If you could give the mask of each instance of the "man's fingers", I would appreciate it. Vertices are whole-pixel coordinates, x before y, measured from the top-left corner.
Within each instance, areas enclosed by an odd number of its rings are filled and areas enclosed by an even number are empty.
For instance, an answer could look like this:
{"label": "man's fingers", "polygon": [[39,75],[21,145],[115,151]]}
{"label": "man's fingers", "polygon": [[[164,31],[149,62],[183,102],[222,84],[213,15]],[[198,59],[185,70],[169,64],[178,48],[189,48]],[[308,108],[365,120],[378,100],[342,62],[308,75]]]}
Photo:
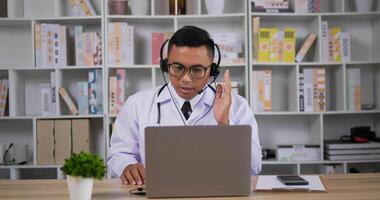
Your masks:
{"label": "man's fingers", "polygon": [[130,184],[129,183],[126,177],[125,176],[124,172],[120,177],[122,181],[122,183],[128,185],[126,184]]}
{"label": "man's fingers", "polygon": [[146,178],[145,169],[143,165],[141,164],[139,164],[138,167],[140,175],[142,179],[144,185],[146,182]]}
{"label": "man's fingers", "polygon": [[133,167],[135,168],[131,169],[131,172],[134,179],[138,185],[142,185],[143,184],[142,180],[140,176],[139,169],[137,167]]}
{"label": "man's fingers", "polygon": [[216,88],[216,97],[215,98],[217,99],[222,98],[223,88],[222,84],[218,84]]}
{"label": "man's fingers", "polygon": [[130,185],[131,184],[136,185],[136,182],[133,176],[132,175],[130,170],[127,170],[125,174],[126,177]]}

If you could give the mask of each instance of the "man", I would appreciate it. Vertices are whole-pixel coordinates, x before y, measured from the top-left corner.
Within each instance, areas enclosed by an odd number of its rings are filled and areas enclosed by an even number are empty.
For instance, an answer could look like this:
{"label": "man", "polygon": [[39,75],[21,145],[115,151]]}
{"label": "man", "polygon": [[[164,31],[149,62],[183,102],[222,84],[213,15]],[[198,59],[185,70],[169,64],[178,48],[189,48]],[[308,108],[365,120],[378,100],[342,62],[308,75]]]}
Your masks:
{"label": "man", "polygon": [[192,26],[186,26],[177,31],[169,41],[168,50],[168,58],[164,60],[163,71],[167,71],[170,82],[164,86],[142,91],[130,96],[116,118],[115,128],[110,141],[111,145],[108,160],[109,170],[112,176],[119,176],[124,184],[140,185],[145,183],[145,171],[144,167],[145,157],[144,128],[148,126],[189,125],[251,125],[252,131],[252,149],[251,174],[258,174],[261,170],[261,150],[258,137],[257,124],[248,103],[243,97],[231,93],[231,83],[228,69],[224,74],[223,83],[217,85],[216,90],[208,85],[208,81],[215,79],[215,72],[218,67],[213,61],[215,45],[213,41],[205,30]]}

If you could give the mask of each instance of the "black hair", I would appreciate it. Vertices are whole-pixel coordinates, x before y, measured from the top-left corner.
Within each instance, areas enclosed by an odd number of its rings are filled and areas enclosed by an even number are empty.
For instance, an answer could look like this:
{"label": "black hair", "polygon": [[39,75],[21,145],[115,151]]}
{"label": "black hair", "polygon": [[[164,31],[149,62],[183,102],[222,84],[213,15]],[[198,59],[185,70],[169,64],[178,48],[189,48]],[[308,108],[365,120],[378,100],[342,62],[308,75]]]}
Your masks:
{"label": "black hair", "polygon": [[168,50],[168,56],[173,46],[174,45],[180,47],[199,47],[204,46],[206,47],[208,52],[208,56],[212,59],[214,58],[214,42],[211,38],[209,33],[205,30],[201,28],[194,26],[184,26],[184,27],[176,31],[169,41]]}

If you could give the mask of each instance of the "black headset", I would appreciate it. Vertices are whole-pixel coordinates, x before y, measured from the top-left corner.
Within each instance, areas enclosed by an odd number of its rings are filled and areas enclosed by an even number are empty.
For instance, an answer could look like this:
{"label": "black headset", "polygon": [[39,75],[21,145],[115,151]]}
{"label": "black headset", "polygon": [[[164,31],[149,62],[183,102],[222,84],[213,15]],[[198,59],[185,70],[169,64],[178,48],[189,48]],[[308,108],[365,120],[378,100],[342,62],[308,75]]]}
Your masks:
{"label": "black headset", "polygon": [[[215,81],[220,72],[219,67],[221,60],[221,55],[220,50],[217,44],[211,39],[210,39],[216,48],[218,53],[218,58],[217,63],[212,62],[211,67],[210,76],[214,78]],[[162,71],[163,72],[167,72],[168,74],[168,61],[167,57],[165,60],[163,57],[163,53],[165,45],[171,40],[169,39],[167,39],[162,45],[160,49],[160,67]]]}

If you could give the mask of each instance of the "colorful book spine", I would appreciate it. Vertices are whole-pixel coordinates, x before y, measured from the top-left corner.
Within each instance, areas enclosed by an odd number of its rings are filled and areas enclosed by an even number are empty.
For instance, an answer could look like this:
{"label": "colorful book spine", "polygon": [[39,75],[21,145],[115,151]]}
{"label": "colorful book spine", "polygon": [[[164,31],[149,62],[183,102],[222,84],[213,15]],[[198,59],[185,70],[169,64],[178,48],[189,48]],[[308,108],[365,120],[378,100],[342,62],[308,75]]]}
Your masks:
{"label": "colorful book spine", "polygon": [[116,115],[118,113],[116,109],[116,96],[117,80],[116,76],[110,76],[109,79],[109,113],[112,115]]}
{"label": "colorful book spine", "polygon": [[80,81],[78,82],[77,83],[77,92],[76,96],[78,105],[78,111],[80,115],[88,115],[89,113],[89,98],[88,91],[89,93],[88,86],[88,82],[86,81]]}
{"label": "colorful book spine", "polygon": [[336,62],[340,62],[342,61],[341,54],[341,35],[342,31],[340,27],[332,27],[330,30],[330,35],[332,42],[333,59],[332,61]]}
{"label": "colorful book spine", "polygon": [[58,24],[51,24],[53,36],[53,56],[54,54],[53,62],[53,66],[60,66],[60,61],[59,63],[60,55],[60,49],[59,47],[61,46],[59,38],[60,29],[60,25]]}
{"label": "colorful book spine", "polygon": [[348,32],[342,32],[341,35],[341,53],[342,61],[345,62],[350,62],[351,60],[351,50],[350,33]]}
{"label": "colorful book spine", "polygon": [[59,54],[59,66],[67,66],[67,27],[64,25],[60,25],[59,30]]}
{"label": "colorful book spine", "polygon": [[69,108],[70,111],[72,115],[76,115],[78,114],[78,110],[76,106],[67,92],[65,88],[60,88],[59,91],[60,96],[62,97]]}
{"label": "colorful book spine", "polygon": [[123,51],[123,59],[126,65],[133,65],[134,63],[134,26],[127,26],[126,29],[126,34],[122,36],[126,36],[123,39],[122,47]]}
{"label": "colorful book spine", "polygon": [[310,33],[307,37],[303,44],[302,45],[296,56],[296,62],[301,62],[308,52],[311,47],[315,41],[317,37],[318,36],[314,33]]}
{"label": "colorful book spine", "polygon": [[252,20],[252,47],[253,52],[252,57],[254,62],[258,61],[259,43],[259,37],[260,21],[260,17],[253,17]]}
{"label": "colorful book spine", "polygon": [[253,102],[253,110],[256,111],[271,111],[272,109],[272,100],[271,96],[272,82],[272,71],[270,70],[265,70],[261,71],[253,71],[253,92],[252,96]]}
{"label": "colorful book spine", "polygon": [[47,24],[47,66],[50,67],[54,66],[54,53],[55,49],[54,44],[54,25],[52,24]]}
{"label": "colorful book spine", "polygon": [[116,109],[117,113],[120,111],[125,101],[125,89],[126,73],[124,69],[117,69],[116,72],[117,85],[116,86]]}
{"label": "colorful book spine", "polygon": [[271,28],[270,31],[270,62],[279,62],[279,50],[280,46],[279,33],[279,29],[277,28]]}
{"label": "colorful book spine", "polygon": [[103,109],[102,86],[102,81],[101,70],[91,69],[89,72],[88,84],[89,90],[89,113],[92,114],[101,114],[103,113]]}
{"label": "colorful book spine", "polygon": [[291,28],[286,28],[284,29],[284,33],[283,52],[283,62],[294,62],[295,60],[295,54],[296,36],[296,30]]}
{"label": "colorful book spine", "polygon": [[313,111],[319,112],[327,110],[326,109],[326,73],[324,68],[314,68],[313,71],[313,101],[314,99],[313,106]]}
{"label": "colorful book spine", "polygon": [[270,29],[266,28],[260,28],[259,35],[259,47],[258,58],[258,62],[269,62],[270,60]]}
{"label": "colorful book spine", "polygon": [[41,40],[41,24],[36,24],[35,27],[35,55],[36,63],[35,63],[37,67],[41,67],[42,65],[42,57]]}
{"label": "colorful book spine", "polygon": [[[171,37],[172,33],[170,32],[153,32],[151,37],[152,39],[152,54],[151,63],[154,64],[159,64],[160,62],[160,51],[161,47],[164,42],[165,41]],[[163,55],[164,59],[166,56],[167,51],[165,51],[162,53],[166,55]]]}
{"label": "colorful book spine", "polygon": [[84,49],[82,36],[83,32],[83,26],[75,26],[75,55],[76,65],[79,66],[85,65],[84,64],[83,49]]}

